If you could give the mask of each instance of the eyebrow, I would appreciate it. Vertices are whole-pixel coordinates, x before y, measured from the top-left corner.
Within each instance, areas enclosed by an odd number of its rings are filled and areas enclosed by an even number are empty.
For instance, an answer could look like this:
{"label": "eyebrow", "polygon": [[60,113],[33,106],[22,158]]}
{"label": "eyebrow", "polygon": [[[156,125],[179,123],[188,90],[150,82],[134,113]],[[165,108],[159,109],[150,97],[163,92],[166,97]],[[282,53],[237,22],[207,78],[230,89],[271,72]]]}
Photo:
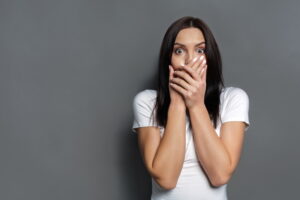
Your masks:
{"label": "eyebrow", "polygon": [[[205,40],[204,42],[201,42],[195,45],[195,46],[199,46],[201,44],[205,44]],[[186,46],[183,44],[181,44],[177,42],[173,44],[176,45],[176,44],[182,46]]]}
{"label": "eyebrow", "polygon": [[[174,45],[186,46],[184,44],[178,43],[174,43]],[[203,44],[205,44],[205,41],[202,42],[195,45],[196,46]]]}

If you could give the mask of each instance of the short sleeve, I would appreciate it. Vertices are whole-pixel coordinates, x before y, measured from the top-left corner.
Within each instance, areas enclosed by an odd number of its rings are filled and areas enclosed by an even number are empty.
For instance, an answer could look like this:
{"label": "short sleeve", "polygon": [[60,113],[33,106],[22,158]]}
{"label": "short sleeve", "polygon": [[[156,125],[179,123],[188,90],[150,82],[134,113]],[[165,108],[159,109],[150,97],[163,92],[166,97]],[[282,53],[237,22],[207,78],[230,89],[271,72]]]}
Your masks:
{"label": "short sleeve", "polygon": [[140,92],[134,97],[132,106],[133,108],[133,114],[134,116],[132,128],[132,132],[136,133],[136,130],[133,128],[152,126],[157,126],[157,124],[154,119],[155,111],[151,117],[151,115],[154,108],[156,98],[156,95],[154,95],[155,90],[145,90]]}
{"label": "short sleeve", "polygon": [[224,105],[224,109],[222,113],[221,119],[222,123],[230,121],[242,121],[246,123],[247,125],[245,129],[245,131],[247,131],[250,125],[249,118],[249,98],[247,94],[243,89],[235,87],[230,87],[228,92],[225,96]]}

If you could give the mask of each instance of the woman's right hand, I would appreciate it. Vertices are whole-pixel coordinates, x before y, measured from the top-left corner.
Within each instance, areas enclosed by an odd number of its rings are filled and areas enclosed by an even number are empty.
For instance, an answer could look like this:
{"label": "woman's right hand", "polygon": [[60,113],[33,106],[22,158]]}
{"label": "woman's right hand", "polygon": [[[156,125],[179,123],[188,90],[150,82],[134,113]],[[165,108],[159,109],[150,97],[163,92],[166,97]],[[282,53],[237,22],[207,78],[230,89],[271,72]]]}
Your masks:
{"label": "woman's right hand", "polygon": [[175,89],[170,86],[170,81],[174,76],[174,70],[173,66],[169,65],[169,83],[168,88],[169,86],[170,99],[171,103],[179,104],[179,106],[184,106],[185,108],[185,103],[184,99],[181,94],[176,91]]}

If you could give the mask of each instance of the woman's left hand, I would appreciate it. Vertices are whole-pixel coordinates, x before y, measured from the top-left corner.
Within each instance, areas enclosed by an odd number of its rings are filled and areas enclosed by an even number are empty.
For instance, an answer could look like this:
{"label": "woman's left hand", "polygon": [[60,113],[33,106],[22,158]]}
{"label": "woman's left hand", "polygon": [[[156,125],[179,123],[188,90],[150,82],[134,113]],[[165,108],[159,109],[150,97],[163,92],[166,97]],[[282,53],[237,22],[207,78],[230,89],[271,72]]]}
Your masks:
{"label": "woman's left hand", "polygon": [[187,108],[190,109],[197,105],[204,105],[204,101],[206,88],[206,82],[207,66],[205,56],[204,57],[198,66],[195,66],[194,68],[183,66],[180,67],[180,70],[176,70],[174,73],[174,78],[169,82],[174,83],[170,85],[183,96],[185,103]]}

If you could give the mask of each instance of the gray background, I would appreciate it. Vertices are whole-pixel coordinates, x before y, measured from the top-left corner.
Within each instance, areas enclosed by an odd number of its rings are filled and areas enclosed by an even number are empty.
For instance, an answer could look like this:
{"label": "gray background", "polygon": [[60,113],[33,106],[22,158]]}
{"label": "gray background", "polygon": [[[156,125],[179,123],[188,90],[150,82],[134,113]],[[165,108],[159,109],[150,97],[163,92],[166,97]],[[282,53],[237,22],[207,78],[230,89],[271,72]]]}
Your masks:
{"label": "gray background", "polygon": [[300,4],[295,1],[242,1],[238,0],[222,1],[211,0],[205,1],[193,0],[137,1],[54,0],[50,1],[32,0],[0,0],[0,7],[0,114],[0,200],[49,200],[148,199],[151,191],[150,178],[145,170],[137,148],[137,138],[131,131],[133,117],[132,110],[132,99],[137,92],[152,87],[157,68],[158,53],[163,36],[168,26],[178,18],[189,15],[201,18],[210,26],[219,45],[223,59],[225,84],[242,88],[248,93],[250,100],[250,127],[246,135],[242,157],[239,165],[228,186],[229,200],[294,199],[299,195],[299,151],[297,147],[299,143],[299,78],[300,70],[298,64],[300,39],[299,8]]}

